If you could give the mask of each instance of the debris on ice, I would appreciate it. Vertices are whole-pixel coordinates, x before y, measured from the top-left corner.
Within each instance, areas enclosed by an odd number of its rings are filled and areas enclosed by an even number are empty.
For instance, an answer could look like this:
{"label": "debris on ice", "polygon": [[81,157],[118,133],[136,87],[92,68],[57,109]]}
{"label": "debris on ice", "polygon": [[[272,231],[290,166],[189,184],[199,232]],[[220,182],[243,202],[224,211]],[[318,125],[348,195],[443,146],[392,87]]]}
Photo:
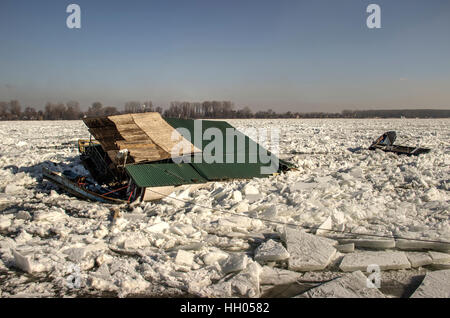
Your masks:
{"label": "debris on ice", "polygon": [[[298,170],[268,178],[212,183],[205,188],[191,191],[179,190],[174,197],[188,199],[204,208],[171,199],[119,208],[122,216],[111,220],[109,206],[96,202],[87,202],[54,190],[53,186],[40,182],[42,167],[68,170],[80,175],[88,174],[77,159],[79,150],[71,146],[56,148],[54,143],[72,143],[89,135],[82,121],[62,122],[1,122],[0,191],[0,271],[9,273],[20,267],[13,275],[2,276],[1,297],[43,295],[49,290],[65,293],[67,269],[73,260],[81,260],[79,266],[84,286],[79,290],[71,290],[71,294],[84,296],[115,295],[166,295],[170,288],[177,296],[226,297],[259,294],[257,277],[246,271],[258,265],[247,256],[270,237],[277,242],[274,223],[252,219],[258,217],[278,222],[303,224],[317,228],[331,217],[332,230],[423,239],[423,241],[396,240],[395,249],[404,250],[412,269],[383,272],[383,277],[407,272],[416,275],[418,271],[444,268],[450,264],[434,253],[434,264],[428,251],[450,253],[449,200],[448,150],[443,146],[449,124],[448,119],[406,120],[410,137],[419,137],[434,152],[415,158],[361,150],[352,153],[347,150],[373,137],[375,131],[398,125],[396,119],[366,120],[312,119],[308,121],[258,120],[238,120],[232,120],[238,129],[256,125],[263,127],[282,126],[286,136],[280,144],[282,153],[291,153],[285,158],[297,165]],[[270,266],[264,266],[258,283],[271,289],[278,282],[298,287],[297,277],[318,282],[345,275],[336,271],[340,258],[367,252],[355,251],[340,239],[340,247],[328,241],[326,249],[317,240],[326,238],[309,234],[317,249],[305,248],[306,255],[320,254],[313,266],[323,268],[334,248],[349,254],[334,254],[324,271],[300,273],[283,269],[284,262],[269,262],[273,274],[268,275]],[[189,269],[175,263],[176,256],[182,249],[194,254],[192,265]],[[295,248],[286,246],[291,255],[288,264],[295,265],[296,261],[303,266],[301,247]],[[356,248],[381,249],[392,248],[392,241],[376,241],[371,247],[355,241]],[[230,267],[231,272],[224,274],[221,269],[229,255],[241,254],[241,261]],[[33,274],[46,273],[45,282],[30,281],[24,270]],[[17,147],[17,140],[25,140],[31,146]],[[233,218],[226,211],[250,216]],[[292,296],[298,288],[290,288],[289,293],[279,294]],[[89,246],[101,243],[105,245],[94,249]],[[145,236],[134,241],[135,233]],[[231,285],[233,276],[240,276]],[[305,154],[296,154],[299,148]],[[428,128],[434,132],[424,134]],[[419,265],[427,268],[416,270]]]}

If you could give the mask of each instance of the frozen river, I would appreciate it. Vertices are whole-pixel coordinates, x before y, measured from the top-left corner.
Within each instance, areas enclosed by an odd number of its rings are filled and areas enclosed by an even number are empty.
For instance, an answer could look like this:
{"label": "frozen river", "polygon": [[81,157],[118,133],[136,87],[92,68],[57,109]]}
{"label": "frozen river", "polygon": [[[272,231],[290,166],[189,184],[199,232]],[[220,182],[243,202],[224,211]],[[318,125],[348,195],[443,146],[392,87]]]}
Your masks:
{"label": "frozen river", "polygon": [[[224,277],[215,265],[229,253],[246,252],[250,258],[257,242],[248,234],[278,233],[281,222],[316,228],[325,222],[337,231],[450,241],[450,119],[307,119],[284,120],[228,120],[238,129],[267,127],[280,129],[280,157],[296,164],[299,170],[263,179],[214,183],[204,189],[175,193],[176,200],[167,198],[159,202],[141,204],[130,209],[121,208],[121,217],[112,221],[111,206],[79,200],[63,193],[47,182],[42,182],[41,169],[46,166],[54,170],[68,169],[80,174],[88,173],[79,163],[76,141],[90,136],[82,121],[0,122],[0,298],[16,295],[35,296],[91,295],[168,295],[191,294],[203,296],[223,295],[213,285]],[[366,150],[372,140],[388,130],[397,131],[397,144],[432,148],[432,152],[416,157],[398,156],[391,153]],[[193,259],[184,261],[176,258],[179,248],[188,249]],[[17,269],[18,259],[22,259],[27,273]],[[246,296],[256,295],[249,286]],[[227,211],[243,215],[229,215]],[[271,223],[259,219],[276,221]]]}

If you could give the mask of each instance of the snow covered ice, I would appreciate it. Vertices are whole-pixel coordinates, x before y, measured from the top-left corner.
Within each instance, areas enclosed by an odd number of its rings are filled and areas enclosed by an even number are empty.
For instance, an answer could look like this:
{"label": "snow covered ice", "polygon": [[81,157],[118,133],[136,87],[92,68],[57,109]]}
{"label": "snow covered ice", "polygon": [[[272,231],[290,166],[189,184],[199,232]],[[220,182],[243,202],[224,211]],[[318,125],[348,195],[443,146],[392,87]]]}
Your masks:
{"label": "snow covered ice", "polygon": [[[263,179],[239,180],[212,183],[201,189],[179,191],[158,202],[145,202],[131,207],[119,206],[120,218],[113,219],[112,205],[80,200],[63,192],[48,182],[42,182],[41,170],[44,166],[56,171],[70,170],[76,174],[88,175],[78,158],[77,139],[90,136],[82,121],[0,122],[0,293],[0,297],[25,296],[33,297],[90,296],[169,296],[192,295],[204,297],[257,297],[262,295],[261,280],[277,283],[266,274],[288,270],[289,261],[279,261],[288,255],[285,250],[279,251],[283,257],[273,257],[274,262],[261,265],[255,259],[259,246],[267,242],[273,248],[283,245],[281,224],[290,223],[317,229],[318,238],[329,236],[343,244],[355,243],[355,253],[362,252],[369,245],[381,250],[401,248],[413,266],[423,271],[422,275],[433,270],[432,266],[450,266],[446,244],[440,246],[412,241],[369,243],[373,237],[357,236],[367,241],[347,241],[332,230],[338,231],[450,242],[450,119],[372,119],[362,120],[340,119],[318,119],[290,120],[228,120],[238,129],[273,127],[280,128],[280,157],[296,164],[299,170]],[[373,139],[388,130],[397,130],[398,142],[431,148],[432,152],[416,157],[399,156],[391,153],[365,150]],[[290,277],[313,275],[318,278],[353,277],[339,270],[339,263],[347,254],[338,253],[322,272],[284,274]],[[307,297],[322,293],[311,291]]]}

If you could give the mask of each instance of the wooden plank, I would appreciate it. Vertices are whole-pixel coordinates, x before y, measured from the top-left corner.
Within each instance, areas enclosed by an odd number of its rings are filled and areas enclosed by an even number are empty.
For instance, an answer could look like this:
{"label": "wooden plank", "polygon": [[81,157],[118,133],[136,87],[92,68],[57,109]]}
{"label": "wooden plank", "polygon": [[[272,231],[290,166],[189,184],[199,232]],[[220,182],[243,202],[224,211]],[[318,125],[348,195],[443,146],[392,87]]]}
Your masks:
{"label": "wooden plank", "polygon": [[[143,149],[134,148],[132,149],[128,149],[132,157],[138,157],[141,159],[139,160],[136,159],[136,162],[148,160],[158,160],[167,159],[171,157],[171,154],[167,153],[162,150],[156,150],[158,149],[153,150]],[[149,159],[144,159],[147,158]]]}
{"label": "wooden plank", "polygon": [[[156,144],[160,147],[166,152],[170,153],[175,146],[182,140],[188,141],[181,136],[178,132],[163,119],[159,113],[142,113],[138,114],[131,114],[135,122],[149,137]],[[189,152],[185,152],[182,154],[190,154],[194,152],[202,152],[198,149],[191,143],[191,147]]]}
{"label": "wooden plank", "polygon": [[116,144],[119,149],[138,149],[142,148],[156,150],[154,149],[158,149],[156,145],[155,144],[142,141],[131,142],[125,141],[117,141]]}
{"label": "wooden plank", "polygon": [[106,117],[98,117],[94,118],[84,118],[83,121],[89,128],[96,128],[109,127],[113,127],[115,126],[113,122]]}
{"label": "wooden plank", "polygon": [[127,114],[127,116],[110,116],[111,120],[116,124],[117,129],[125,140],[124,142],[115,143],[121,149],[128,149],[131,157],[133,158],[135,162],[160,160],[168,158],[167,153],[162,150],[159,146],[155,144],[152,140],[134,121],[133,114]]}
{"label": "wooden plank", "polygon": [[135,124],[134,123],[134,121],[131,115],[132,114],[122,114],[124,115],[119,115],[109,116],[108,119],[112,121],[116,126],[119,125]]}
{"label": "wooden plank", "polygon": [[[106,151],[113,162],[117,163],[116,157],[119,149],[128,149],[130,158],[135,162],[164,160],[170,158],[172,149],[184,138],[157,113],[141,113],[139,114],[128,114],[105,117],[93,118],[86,118],[84,121],[89,128],[89,130],[96,140],[100,142],[104,150]],[[184,151],[183,154],[188,154],[201,151],[190,143],[191,147],[189,151]],[[172,140],[172,136],[176,136],[176,140]]]}

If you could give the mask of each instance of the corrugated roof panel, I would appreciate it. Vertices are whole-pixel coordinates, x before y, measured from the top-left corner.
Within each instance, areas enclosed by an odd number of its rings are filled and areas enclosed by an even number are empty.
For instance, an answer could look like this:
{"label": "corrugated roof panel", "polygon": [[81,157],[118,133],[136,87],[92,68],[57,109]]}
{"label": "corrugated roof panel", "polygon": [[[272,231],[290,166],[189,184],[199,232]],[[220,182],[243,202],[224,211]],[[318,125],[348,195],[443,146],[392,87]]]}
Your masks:
{"label": "corrugated roof panel", "polygon": [[264,165],[260,164],[238,163],[229,164],[225,163],[214,163],[210,164],[206,163],[192,163],[191,165],[203,176],[210,181],[215,181],[231,179],[250,179],[255,177],[262,178],[270,176],[270,174],[262,174],[261,169]]}
{"label": "corrugated roof panel", "polygon": [[[242,162],[239,158],[238,154],[245,154],[245,161],[242,163],[260,163],[261,161],[259,154],[259,149],[266,150],[262,146],[258,144],[250,138],[225,121],[201,120],[197,120],[202,122],[202,136],[208,128],[215,128],[220,130],[223,136],[222,145],[222,151],[224,155],[224,162],[227,161],[226,156],[232,157],[234,162]],[[191,138],[190,142],[203,151],[208,144],[213,141],[201,138],[196,141],[194,137],[195,133],[194,128],[195,120],[190,119],[164,118],[174,129],[185,128],[190,132]],[[234,135],[234,145],[233,149],[227,149],[227,137],[232,134]],[[239,142],[239,139],[244,139],[245,143],[243,144]],[[254,156],[256,160],[253,159]]]}
{"label": "corrugated roof panel", "polygon": [[127,172],[136,184],[137,186],[142,187],[170,186],[171,185],[175,186],[179,185],[188,184],[203,183],[207,182],[193,167],[187,164],[163,163],[161,164],[143,164],[129,165],[125,168]]}
{"label": "corrugated roof panel", "polygon": [[[222,163],[194,163],[192,164],[201,175],[209,180],[224,180],[234,178],[268,177],[267,173],[262,175],[260,167],[269,166],[269,164],[264,164],[259,152],[262,150],[265,154],[266,149],[225,121],[207,120],[201,120],[202,128],[202,134],[209,128],[218,128],[222,133],[223,137],[222,146],[223,158]],[[181,128],[187,128],[191,135],[191,141],[195,146],[203,151],[207,145],[212,141],[203,139],[195,140],[194,133],[195,121],[191,119],[164,118],[174,129]],[[234,149],[230,150],[226,148],[226,143],[227,137],[230,133],[227,128],[235,129],[231,132],[236,135],[234,138]],[[283,169],[295,167],[291,164],[283,160],[278,160]],[[245,144],[239,144],[237,135],[245,140]],[[231,158],[233,163],[227,163]],[[243,155],[245,156],[243,161],[241,160]],[[264,158],[264,162],[267,162],[267,158]]]}
{"label": "corrugated roof panel", "polygon": [[[186,128],[190,132],[192,141],[190,140],[196,147],[202,150],[207,144],[212,141],[206,140],[202,140],[201,138],[198,140],[194,140],[194,130],[195,120],[191,119],[166,118],[165,118],[163,119],[175,129],[180,128]],[[226,129],[229,128],[235,128],[228,123],[224,121],[200,120],[196,121],[201,121],[202,125],[202,135],[206,129],[211,128],[218,128],[222,133],[225,137]]]}

